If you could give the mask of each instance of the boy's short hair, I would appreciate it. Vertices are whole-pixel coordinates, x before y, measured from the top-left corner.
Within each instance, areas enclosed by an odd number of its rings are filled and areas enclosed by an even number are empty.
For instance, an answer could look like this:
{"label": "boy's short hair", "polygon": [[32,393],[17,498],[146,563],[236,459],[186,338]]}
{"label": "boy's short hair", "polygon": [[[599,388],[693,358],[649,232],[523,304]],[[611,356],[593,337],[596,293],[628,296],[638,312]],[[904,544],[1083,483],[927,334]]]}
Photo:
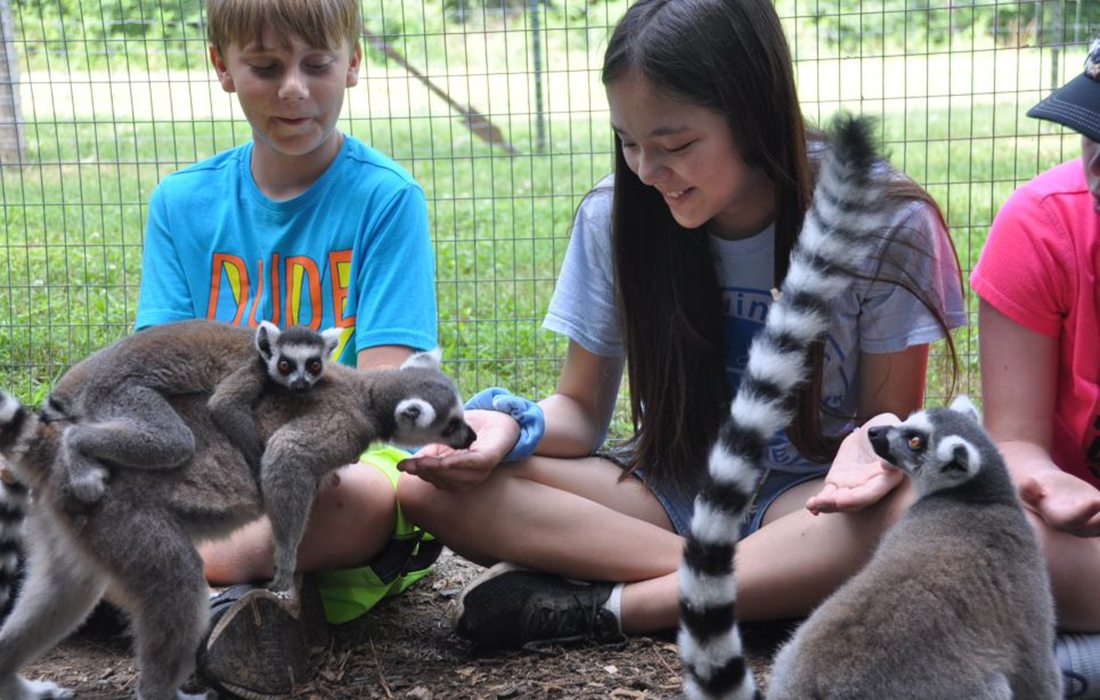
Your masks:
{"label": "boy's short hair", "polygon": [[314,47],[336,48],[348,40],[353,48],[360,38],[362,30],[359,0],[206,0],[207,33],[209,42],[221,51],[235,42],[240,48],[253,43],[262,44],[262,33],[265,28],[271,29],[277,37],[298,36],[307,44]]}

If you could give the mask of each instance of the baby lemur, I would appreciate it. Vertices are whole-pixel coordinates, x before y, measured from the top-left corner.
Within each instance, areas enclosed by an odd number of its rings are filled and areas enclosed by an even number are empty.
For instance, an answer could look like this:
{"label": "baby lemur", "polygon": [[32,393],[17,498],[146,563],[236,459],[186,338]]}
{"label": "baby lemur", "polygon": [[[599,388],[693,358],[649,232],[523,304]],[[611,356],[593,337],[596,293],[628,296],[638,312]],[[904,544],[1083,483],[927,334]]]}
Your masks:
{"label": "baby lemur", "polygon": [[[161,326],[130,336],[72,368],[40,414],[30,413],[12,397],[0,391],[0,452],[35,499],[24,524],[27,571],[21,593],[0,631],[0,699],[25,700],[64,696],[56,684],[24,680],[17,672],[75,629],[110,586],[113,600],[131,615],[139,669],[138,696],[147,700],[173,699],[192,669],[197,648],[208,619],[207,587],[194,541],[220,538],[264,512],[270,517],[276,542],[276,572],[271,588],[284,594],[292,590],[296,553],[320,477],[354,460],[375,440],[413,445],[437,442],[467,448],[476,436],[463,419],[460,395],[430,353],[415,354],[399,369],[359,371],[333,363],[325,369],[325,379],[303,394],[265,388],[254,407],[255,424],[265,444],[258,481],[240,451],[216,425],[206,407],[216,383],[255,354],[253,332],[201,321]],[[106,432],[103,423],[110,423],[117,440],[99,442],[94,455],[111,471],[93,502],[76,499],[67,487],[63,459],[72,447],[68,433],[77,428]],[[143,414],[151,404],[169,411],[190,438],[188,457],[168,459],[169,451],[141,427],[148,424]],[[151,387],[175,385],[157,373],[183,377],[182,364],[196,365],[194,391],[168,394]],[[141,466],[137,444],[152,444],[157,468],[113,468],[119,454],[129,466]],[[109,391],[107,377],[127,381],[138,390]],[[129,408],[118,396],[144,397]]]}
{"label": "baby lemur", "polygon": [[319,332],[305,326],[295,326],[282,330],[268,321],[262,321],[256,331],[255,344],[258,354],[254,360],[246,362],[218,383],[208,405],[214,421],[243,453],[250,466],[258,473],[263,446],[251,409],[264,389],[271,383],[293,392],[307,391],[321,380],[328,360],[339,343],[341,331],[335,328]]}
{"label": "baby lemur", "polygon": [[813,612],[775,657],[768,693],[769,698],[984,700],[1019,698],[1050,700],[1062,697],[1062,676],[1052,653],[1055,618],[1044,560],[998,450],[979,423],[976,410],[964,396],[949,407],[918,412],[899,425],[870,427],[869,437],[876,454],[912,478],[918,499],[882,540],[868,564]]}

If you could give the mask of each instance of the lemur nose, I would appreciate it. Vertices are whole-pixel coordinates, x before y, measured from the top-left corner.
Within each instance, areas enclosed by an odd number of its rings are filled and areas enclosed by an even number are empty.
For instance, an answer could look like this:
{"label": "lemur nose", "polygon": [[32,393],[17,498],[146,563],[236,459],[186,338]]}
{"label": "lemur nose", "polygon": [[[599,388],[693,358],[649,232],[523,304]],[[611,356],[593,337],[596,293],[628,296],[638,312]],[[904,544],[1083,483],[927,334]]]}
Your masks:
{"label": "lemur nose", "polygon": [[875,426],[868,428],[867,433],[869,440],[874,451],[878,456],[887,459],[890,453],[888,435],[891,426]]}
{"label": "lemur nose", "polygon": [[462,449],[466,449],[477,439],[477,435],[475,431],[471,428],[470,428],[466,437],[461,446]]}

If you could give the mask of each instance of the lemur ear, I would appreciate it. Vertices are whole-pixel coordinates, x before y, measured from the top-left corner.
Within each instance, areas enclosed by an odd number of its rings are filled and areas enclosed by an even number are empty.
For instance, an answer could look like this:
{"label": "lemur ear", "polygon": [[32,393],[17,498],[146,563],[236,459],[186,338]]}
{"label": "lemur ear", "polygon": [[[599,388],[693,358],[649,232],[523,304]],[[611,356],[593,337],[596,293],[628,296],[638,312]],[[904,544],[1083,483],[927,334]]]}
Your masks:
{"label": "lemur ear", "polygon": [[414,368],[439,369],[442,356],[442,352],[441,348],[437,347],[430,351],[419,352],[412,355],[402,363],[401,369]]}
{"label": "lemur ear", "polygon": [[257,329],[255,339],[257,349],[261,355],[265,360],[269,360],[273,353],[272,346],[279,336],[281,332],[278,327],[269,321],[263,320]]}
{"label": "lemur ear", "polygon": [[324,340],[325,345],[326,355],[331,356],[339,344],[344,329],[336,327],[321,331],[321,335]]}
{"label": "lemur ear", "polygon": [[964,472],[968,470],[969,466],[970,456],[968,449],[965,445],[958,445],[952,450],[953,458],[949,463],[952,469],[959,469]]}
{"label": "lemur ear", "polygon": [[408,428],[424,428],[431,425],[435,418],[435,412],[430,403],[419,398],[410,398],[400,402],[395,410],[395,419],[399,425],[403,425]]}
{"label": "lemur ear", "polygon": [[980,423],[981,419],[980,412],[967,395],[960,395],[954,399],[950,405],[950,409],[956,412],[961,413],[969,417],[976,422]]}

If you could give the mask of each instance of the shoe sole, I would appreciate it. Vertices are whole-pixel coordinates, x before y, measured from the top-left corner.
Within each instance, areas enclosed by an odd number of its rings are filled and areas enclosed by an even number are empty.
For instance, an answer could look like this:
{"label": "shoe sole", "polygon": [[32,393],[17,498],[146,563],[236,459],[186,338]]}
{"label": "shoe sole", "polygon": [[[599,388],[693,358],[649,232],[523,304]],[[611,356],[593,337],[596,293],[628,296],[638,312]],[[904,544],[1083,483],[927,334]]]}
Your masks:
{"label": "shoe sole", "polygon": [[[291,610],[297,606],[264,588],[257,588],[243,595],[218,621],[207,638],[201,673],[210,684],[248,700],[275,700],[288,697],[296,684],[307,681],[310,663],[308,646],[296,615]],[[268,691],[245,687],[240,683],[252,681],[261,686],[277,679],[286,680]],[[283,664],[269,663],[275,659],[283,659]],[[272,644],[279,648],[262,649]]]}
{"label": "shoe sole", "polygon": [[531,571],[533,570],[508,562],[501,562],[489,568],[470,581],[463,589],[459,595],[449,613],[452,628],[456,628],[465,611],[465,602],[466,596],[484,584],[502,575],[516,571]]}

